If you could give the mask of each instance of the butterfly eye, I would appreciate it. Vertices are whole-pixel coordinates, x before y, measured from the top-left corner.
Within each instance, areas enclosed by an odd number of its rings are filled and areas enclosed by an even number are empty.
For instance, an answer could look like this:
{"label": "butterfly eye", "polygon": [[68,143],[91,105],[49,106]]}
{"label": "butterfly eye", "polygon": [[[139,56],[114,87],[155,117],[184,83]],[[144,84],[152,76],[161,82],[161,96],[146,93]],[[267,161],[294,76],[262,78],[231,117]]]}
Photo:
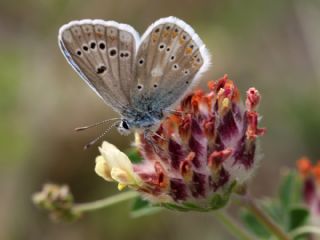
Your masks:
{"label": "butterfly eye", "polygon": [[126,121],[122,121],[122,127],[127,130],[129,130],[129,127]]}
{"label": "butterfly eye", "polygon": [[129,123],[125,120],[122,120],[119,125],[118,128],[119,133],[123,135],[126,135],[130,134],[131,130],[130,132],[130,127]]}

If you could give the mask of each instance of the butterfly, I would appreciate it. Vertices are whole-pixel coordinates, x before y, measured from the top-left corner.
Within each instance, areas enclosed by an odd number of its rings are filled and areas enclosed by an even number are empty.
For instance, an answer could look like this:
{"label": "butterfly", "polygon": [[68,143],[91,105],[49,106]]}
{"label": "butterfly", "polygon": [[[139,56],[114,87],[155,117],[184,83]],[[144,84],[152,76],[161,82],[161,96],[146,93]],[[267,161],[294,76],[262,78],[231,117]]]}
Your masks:
{"label": "butterfly", "polygon": [[104,102],[120,114],[121,118],[116,124],[121,134],[129,134],[133,129],[139,131],[147,131],[157,126],[165,116],[189,91],[198,81],[201,74],[207,70],[210,64],[210,56],[206,47],[192,28],[185,22],[175,17],[160,18],[148,28],[141,38],[135,29],[129,25],[118,23],[114,21],[92,20],[87,19],[78,21],[72,21],[60,28],[58,38],[60,48],[67,61],[80,76],[96,93]]}

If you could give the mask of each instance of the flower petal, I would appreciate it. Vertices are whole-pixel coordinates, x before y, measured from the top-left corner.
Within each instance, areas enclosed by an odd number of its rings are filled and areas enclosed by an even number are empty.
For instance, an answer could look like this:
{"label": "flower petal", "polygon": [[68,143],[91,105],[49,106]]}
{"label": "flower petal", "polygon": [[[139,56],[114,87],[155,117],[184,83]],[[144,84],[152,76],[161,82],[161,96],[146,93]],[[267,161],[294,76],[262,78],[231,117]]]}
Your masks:
{"label": "flower petal", "polygon": [[105,160],[103,156],[100,155],[96,158],[95,163],[96,161],[95,170],[96,174],[103,178],[107,181],[113,181],[113,179],[111,177],[111,170],[109,166]]}
{"label": "flower petal", "polygon": [[128,172],[133,172],[132,168],[132,164],[127,155],[120,151],[117,147],[112,144],[108,143],[109,142],[104,141],[102,145],[99,149],[103,157],[107,163],[111,170],[113,167],[117,167],[119,168],[127,171]]}
{"label": "flower petal", "polygon": [[117,181],[119,184],[119,190],[123,188],[128,185],[133,186],[139,186],[141,180],[139,176],[134,172],[132,163],[131,162],[127,155],[122,152],[115,146],[105,141],[99,149],[102,154],[96,158],[96,165],[95,170],[97,174],[103,178],[108,181]]}

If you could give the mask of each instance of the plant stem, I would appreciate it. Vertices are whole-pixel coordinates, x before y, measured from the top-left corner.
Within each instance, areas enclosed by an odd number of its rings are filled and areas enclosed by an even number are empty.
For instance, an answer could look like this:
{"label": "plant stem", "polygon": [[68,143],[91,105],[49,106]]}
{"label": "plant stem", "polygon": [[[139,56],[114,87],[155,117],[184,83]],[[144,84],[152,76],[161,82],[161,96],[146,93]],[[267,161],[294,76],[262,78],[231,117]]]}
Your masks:
{"label": "plant stem", "polygon": [[246,231],[243,227],[239,225],[239,223],[235,221],[232,217],[223,210],[218,210],[213,212],[216,218],[217,219],[223,224],[226,229],[238,239],[243,240],[251,240],[255,239],[255,238],[251,236],[251,234]]}
{"label": "plant stem", "polygon": [[252,214],[254,214],[257,219],[271,232],[280,240],[290,240],[290,238],[287,234],[287,233],[282,230],[273,220],[257,205],[253,198],[252,198],[248,196],[241,198],[240,201],[244,207],[245,206]]}
{"label": "plant stem", "polygon": [[290,233],[290,235],[292,238],[293,240],[296,236],[297,237],[303,234],[309,234],[307,233],[311,234],[318,235],[320,236],[320,228],[317,226],[303,226],[301,227],[296,229]]}
{"label": "plant stem", "polygon": [[80,204],[76,204],[73,208],[74,211],[77,212],[81,213],[82,212],[91,211],[99,209],[113,205],[120,202],[128,200],[134,198],[138,196],[138,193],[134,191],[128,191],[110,197],[92,202]]}

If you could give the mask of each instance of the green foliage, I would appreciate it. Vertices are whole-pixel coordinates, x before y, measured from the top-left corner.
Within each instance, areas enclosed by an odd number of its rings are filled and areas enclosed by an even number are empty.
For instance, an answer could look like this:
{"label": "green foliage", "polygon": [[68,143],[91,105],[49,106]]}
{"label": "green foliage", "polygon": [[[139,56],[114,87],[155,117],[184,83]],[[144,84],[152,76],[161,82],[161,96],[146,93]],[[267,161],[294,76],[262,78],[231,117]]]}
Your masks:
{"label": "green foliage", "polygon": [[127,151],[127,155],[132,163],[138,163],[142,161],[142,159],[137,149],[135,148],[133,148]]}
{"label": "green foliage", "polygon": [[212,199],[210,203],[211,205],[211,209],[213,210],[218,209],[224,207],[227,203],[229,199],[229,195],[224,195],[216,194]]}
{"label": "green foliage", "polygon": [[190,211],[207,212],[212,210],[216,210],[225,207],[226,205],[229,201],[231,195],[236,186],[236,181],[235,181],[229,185],[224,191],[223,193],[215,193],[209,201],[208,203],[204,202],[205,203],[185,202],[180,204],[172,203],[162,203],[161,206],[171,210],[184,211]]}
{"label": "green foliage", "polygon": [[[282,179],[278,193],[278,198],[270,199],[266,199],[260,202],[260,205],[263,211],[267,213],[279,226],[287,232],[290,232],[304,225],[307,221],[309,216],[309,212],[303,205],[301,197],[301,184],[295,171],[290,171],[285,174]],[[241,214],[242,219],[249,230],[260,239],[269,239],[271,235],[266,227],[261,224],[256,217],[252,213],[247,210],[243,210]],[[302,238],[295,238],[298,239],[304,239]]]}
{"label": "green foliage", "polygon": [[149,201],[145,200],[140,197],[137,197],[133,205],[130,215],[135,218],[143,216],[152,214],[157,212],[164,208],[171,210],[180,211],[184,212],[191,211],[205,212],[213,210],[219,209],[225,206],[228,202],[231,194],[236,185],[236,182],[233,182],[226,190],[223,194],[214,194],[208,205],[202,206],[193,202],[185,202],[180,204],[172,203],[163,203],[156,205],[152,205]]}
{"label": "green foliage", "polygon": [[284,176],[281,182],[279,192],[279,197],[281,204],[281,206],[285,208],[289,208],[293,205],[298,204],[301,202],[301,193],[300,188],[301,190],[301,184],[297,176],[296,172],[292,171],[290,172],[289,172],[285,175]]}
{"label": "green foliage", "polygon": [[305,224],[309,216],[309,212],[306,208],[299,206],[295,207],[294,207],[289,210],[289,219],[288,230],[293,230]]}
{"label": "green foliage", "polygon": [[249,229],[253,234],[262,239],[266,239],[270,238],[271,234],[270,233],[256,218],[252,213],[246,210],[247,211],[242,211],[241,215],[240,215],[247,229]]}
{"label": "green foliage", "polygon": [[136,198],[132,207],[130,215],[131,217],[136,218],[144,216],[153,214],[158,212],[162,209],[160,207],[154,206],[148,201],[143,199],[140,196]]}

